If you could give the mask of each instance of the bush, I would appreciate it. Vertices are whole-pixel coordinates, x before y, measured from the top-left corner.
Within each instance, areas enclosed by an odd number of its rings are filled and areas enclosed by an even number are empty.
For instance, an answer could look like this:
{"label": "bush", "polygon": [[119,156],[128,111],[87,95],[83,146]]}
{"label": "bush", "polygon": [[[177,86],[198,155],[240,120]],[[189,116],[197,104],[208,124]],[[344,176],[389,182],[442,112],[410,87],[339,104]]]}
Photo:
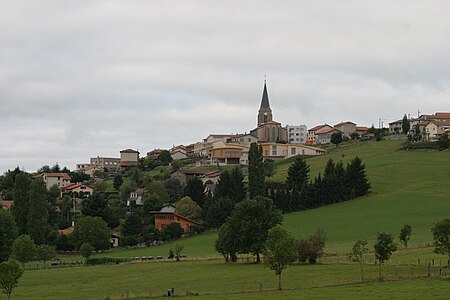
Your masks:
{"label": "bush", "polygon": [[408,150],[427,149],[439,149],[439,143],[435,142],[423,141],[417,142],[413,142],[407,141],[409,142],[404,143],[401,149],[404,150]]}
{"label": "bush", "polygon": [[98,258],[87,258],[86,261],[86,265],[94,266],[95,265],[101,265],[118,264],[131,261],[131,259],[127,258],[116,258],[104,257],[100,257]]}
{"label": "bush", "polygon": [[183,235],[184,231],[179,222],[174,222],[169,224],[163,229],[163,235],[164,239],[168,240],[177,239],[181,237]]}

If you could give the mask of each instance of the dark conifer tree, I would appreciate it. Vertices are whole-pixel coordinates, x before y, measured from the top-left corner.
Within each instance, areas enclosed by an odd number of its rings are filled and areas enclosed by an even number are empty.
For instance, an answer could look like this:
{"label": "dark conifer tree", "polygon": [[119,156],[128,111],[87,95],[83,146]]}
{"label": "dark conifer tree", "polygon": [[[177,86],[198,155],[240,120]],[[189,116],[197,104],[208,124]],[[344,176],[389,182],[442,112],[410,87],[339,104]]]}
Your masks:
{"label": "dark conifer tree", "polygon": [[48,221],[49,211],[48,213],[49,202],[47,198],[47,191],[44,182],[41,177],[33,180],[31,184],[30,195],[30,203],[28,215],[28,219],[27,224],[28,232],[31,237],[38,245],[46,243],[50,228],[49,229]]}
{"label": "dark conifer tree", "polygon": [[301,156],[297,156],[295,160],[290,166],[288,170],[288,174],[286,183],[287,183],[289,188],[296,191],[301,192],[303,188],[307,183],[309,179],[309,167]]}
{"label": "dark conifer tree", "polygon": [[249,179],[248,189],[250,198],[253,198],[257,196],[264,196],[264,190],[265,176],[263,160],[262,153],[262,146],[256,143],[252,143],[249,150],[249,154],[248,159],[249,159],[248,170],[248,181]]}
{"label": "dark conifer tree", "polygon": [[19,230],[19,234],[28,234],[27,226],[29,210],[29,201],[30,197],[29,192],[31,184],[31,180],[27,174],[23,172],[19,172],[15,177],[14,190],[14,204],[12,208],[12,212]]}

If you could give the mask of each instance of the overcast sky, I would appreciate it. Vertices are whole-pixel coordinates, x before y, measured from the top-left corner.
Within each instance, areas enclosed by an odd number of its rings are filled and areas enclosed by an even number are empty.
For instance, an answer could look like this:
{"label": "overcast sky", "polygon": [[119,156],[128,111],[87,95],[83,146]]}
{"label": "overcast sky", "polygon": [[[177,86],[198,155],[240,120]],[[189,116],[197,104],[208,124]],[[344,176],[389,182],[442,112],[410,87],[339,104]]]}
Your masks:
{"label": "overcast sky", "polygon": [[211,133],[228,133],[247,132],[254,128],[261,99],[264,77],[266,73],[270,103],[275,120],[285,124],[305,124],[309,128],[321,123],[333,124],[347,119],[362,125],[377,125],[380,117],[386,123],[402,117],[404,113],[450,111],[450,1],[345,1],[206,1],[16,1],[0,0],[0,173],[18,166],[32,172],[44,164],[52,165],[56,162],[73,170],[76,163],[88,162],[90,157],[101,156],[118,157],[120,149],[136,148],[144,155],[149,150],[199,141]]}

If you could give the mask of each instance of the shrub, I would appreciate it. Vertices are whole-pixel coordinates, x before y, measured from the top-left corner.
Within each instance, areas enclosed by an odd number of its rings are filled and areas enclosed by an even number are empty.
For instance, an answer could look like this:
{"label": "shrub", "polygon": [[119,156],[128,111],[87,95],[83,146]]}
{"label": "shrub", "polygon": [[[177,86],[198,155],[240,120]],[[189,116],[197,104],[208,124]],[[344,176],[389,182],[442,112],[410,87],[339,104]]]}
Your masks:
{"label": "shrub", "polygon": [[86,265],[92,265],[90,266],[97,265],[103,265],[114,264],[118,264],[131,261],[131,259],[127,258],[117,258],[103,257],[99,257],[97,258],[87,258],[86,261]]}

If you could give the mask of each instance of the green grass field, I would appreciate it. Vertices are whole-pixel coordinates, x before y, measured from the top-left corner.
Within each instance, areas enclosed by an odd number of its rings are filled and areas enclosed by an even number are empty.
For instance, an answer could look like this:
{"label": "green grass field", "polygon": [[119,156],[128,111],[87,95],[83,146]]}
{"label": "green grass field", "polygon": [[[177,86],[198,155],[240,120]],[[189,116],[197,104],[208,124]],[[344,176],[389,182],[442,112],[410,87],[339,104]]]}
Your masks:
{"label": "green grass field", "polygon": [[[276,277],[271,270],[259,265],[241,263],[228,265],[219,260],[207,259],[220,256],[213,249],[216,233],[182,239],[188,259],[196,258],[200,261],[170,262],[143,262],[119,265],[26,271],[15,293],[16,299],[103,299],[106,295],[114,299],[122,299],[126,297],[142,298],[160,296],[171,287],[175,287],[178,295],[185,295],[188,290],[201,295],[188,298],[241,299],[311,299],[328,298],[351,299],[396,299],[400,298],[417,299],[448,299],[448,290],[450,283],[449,279],[438,279],[438,266],[446,263],[446,256],[433,254],[431,230],[433,223],[445,217],[450,217],[450,151],[399,151],[400,141],[387,141],[374,143],[358,144],[331,150],[329,154],[307,159],[313,177],[323,170],[328,159],[348,161],[358,155],[365,163],[372,190],[370,195],[344,203],[285,215],[283,226],[297,237],[305,237],[318,228],[323,228],[329,236],[321,266],[295,265],[288,268],[283,275],[285,292],[272,291],[276,286]],[[383,231],[394,234],[397,238],[401,226],[407,222],[413,229],[409,249],[399,248],[390,261],[383,269],[383,273],[387,278],[401,280],[378,283],[374,282],[359,284],[359,267],[346,261],[346,256],[355,240],[367,238],[371,249],[377,233]],[[173,243],[135,250],[118,249],[97,255],[115,257],[166,256]],[[369,252],[366,256],[365,274],[373,280],[377,277],[377,267],[373,265],[373,254]],[[280,181],[285,179],[289,163],[277,163],[277,173],[271,180]],[[426,278],[427,272],[426,263],[435,262],[431,279]],[[440,269],[447,275],[450,269]]]}

